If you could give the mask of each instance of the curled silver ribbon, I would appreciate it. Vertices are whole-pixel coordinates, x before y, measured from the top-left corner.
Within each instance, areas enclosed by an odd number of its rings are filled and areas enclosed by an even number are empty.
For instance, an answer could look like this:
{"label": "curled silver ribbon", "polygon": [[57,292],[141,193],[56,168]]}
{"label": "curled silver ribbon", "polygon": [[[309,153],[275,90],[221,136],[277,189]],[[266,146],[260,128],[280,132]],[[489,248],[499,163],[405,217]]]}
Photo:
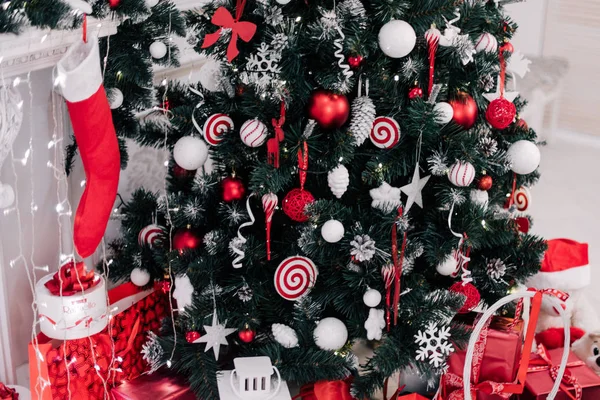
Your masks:
{"label": "curled silver ribbon", "polygon": [[240,246],[232,245],[231,250],[238,256],[232,261],[232,266],[237,269],[244,267],[241,261],[245,258],[245,252],[241,249],[243,249],[243,245],[247,242],[247,239],[243,237],[241,233],[241,229],[254,225],[255,218],[251,210],[250,203],[250,198],[255,195],[253,193],[248,196],[246,203],[246,208],[250,219],[251,220],[240,225],[237,232],[237,244]]}
{"label": "curled silver ribbon", "polygon": [[195,128],[196,128],[200,135],[203,135],[203,130],[197,122],[195,118],[195,111],[199,109],[203,104],[204,106],[204,97],[202,93],[191,86],[188,86],[188,90],[197,95],[200,97],[200,101],[197,104],[192,112],[192,122]]}

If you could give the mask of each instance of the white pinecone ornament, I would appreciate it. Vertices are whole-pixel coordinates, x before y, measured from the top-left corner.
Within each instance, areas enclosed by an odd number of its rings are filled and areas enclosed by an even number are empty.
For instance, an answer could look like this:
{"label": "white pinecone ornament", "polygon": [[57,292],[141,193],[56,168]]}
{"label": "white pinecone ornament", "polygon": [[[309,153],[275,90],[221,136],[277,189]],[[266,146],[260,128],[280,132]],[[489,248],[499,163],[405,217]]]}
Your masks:
{"label": "white pinecone ornament", "polygon": [[354,146],[361,146],[369,136],[376,116],[376,110],[373,101],[367,96],[358,96],[353,102],[351,108],[351,120],[349,130],[354,139]]}
{"label": "white pinecone ornament", "polygon": [[286,325],[276,323],[272,325],[272,332],[274,337],[276,341],[286,348],[293,348],[298,346],[298,338],[296,332],[290,327]]}
{"label": "white pinecone ornament", "polygon": [[341,198],[346,191],[349,185],[349,173],[346,167],[340,164],[328,173],[328,184],[332,192],[338,199]]}

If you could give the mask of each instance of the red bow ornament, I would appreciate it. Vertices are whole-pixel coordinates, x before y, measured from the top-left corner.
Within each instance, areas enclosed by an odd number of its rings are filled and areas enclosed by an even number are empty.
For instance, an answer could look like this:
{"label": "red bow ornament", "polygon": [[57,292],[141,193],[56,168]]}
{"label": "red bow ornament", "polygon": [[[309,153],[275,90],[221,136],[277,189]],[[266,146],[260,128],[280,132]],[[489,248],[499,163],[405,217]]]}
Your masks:
{"label": "red bow ornament", "polygon": [[[586,364],[582,361],[578,360],[573,362],[567,363],[565,372],[560,387],[563,392],[572,400],[582,400],[583,390],[576,377],[572,375],[568,368],[583,366]],[[545,371],[549,371],[553,381],[557,381],[559,366],[553,365],[552,361],[544,345],[539,344],[537,348],[537,354],[540,358],[530,360],[530,365],[527,373]],[[569,391],[574,389],[575,395],[574,395]]]}
{"label": "red bow ornament", "polygon": [[45,283],[46,288],[55,296],[70,296],[96,286],[100,281],[93,270],[88,272],[84,263],[80,262],[76,263],[71,260],[65,264],[56,272],[51,280]]}
{"label": "red bow ornament", "polygon": [[231,37],[227,49],[227,59],[230,62],[238,56],[239,52],[237,45],[238,38],[245,42],[249,42],[256,32],[257,26],[253,23],[246,21],[239,21],[242,15],[245,4],[245,0],[238,0],[236,7],[236,17],[234,18],[230,12],[224,7],[219,7],[215,12],[210,22],[219,27],[216,32],[205,35],[204,40],[201,47],[204,49],[214,45],[222,35],[224,29],[231,29]]}

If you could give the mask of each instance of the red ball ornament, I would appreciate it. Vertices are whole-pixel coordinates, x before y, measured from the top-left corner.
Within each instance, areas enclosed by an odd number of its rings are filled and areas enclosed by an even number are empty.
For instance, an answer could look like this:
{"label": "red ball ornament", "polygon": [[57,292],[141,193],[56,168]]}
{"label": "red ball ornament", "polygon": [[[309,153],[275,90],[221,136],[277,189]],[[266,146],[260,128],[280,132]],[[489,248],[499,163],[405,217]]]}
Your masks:
{"label": "red ball ornament", "polygon": [[529,127],[527,123],[524,119],[520,118],[519,118],[516,123],[516,126],[521,129],[524,130],[529,130]]}
{"label": "red ball ornament", "polygon": [[255,331],[246,326],[244,329],[239,331],[238,336],[242,342],[247,343],[251,343],[254,339],[256,334]]}
{"label": "red ball ornament", "polygon": [[422,88],[416,86],[412,88],[409,91],[408,95],[409,99],[423,98],[423,92]]}
{"label": "red ball ornament", "polygon": [[113,9],[119,6],[121,2],[121,0],[108,0],[110,8],[114,8]]}
{"label": "red ball ornament", "polygon": [[221,183],[222,195],[222,199],[226,202],[230,202],[243,199],[245,194],[245,189],[243,181],[239,178],[235,177],[226,177]]}
{"label": "red ball ornament", "polygon": [[325,129],[331,129],[340,128],[348,119],[350,111],[350,105],[346,96],[342,94],[337,94],[331,91],[320,89],[312,92],[308,105],[308,116],[319,124],[319,126]]}
{"label": "red ball ornament", "polygon": [[189,331],[191,332],[187,332],[185,338],[186,336],[186,341],[189,343],[193,343],[198,339],[202,336],[201,335],[199,332],[195,331]]}
{"label": "red ball ornament", "polygon": [[348,59],[348,63],[351,68],[355,69],[359,67],[362,63],[364,59],[361,55],[358,55],[354,56],[349,56]]}
{"label": "red ball ornament", "polygon": [[198,248],[202,244],[202,240],[196,232],[188,227],[188,228],[181,229],[176,232],[173,237],[173,248],[179,250],[180,254],[185,250],[190,249],[194,249]]}
{"label": "red ball ornament", "polygon": [[290,191],[283,200],[283,205],[282,207],[284,212],[288,217],[297,222],[305,222],[309,219],[304,210],[307,205],[313,203],[315,200],[314,196],[306,190],[297,188]]}
{"label": "red ball ornament", "polygon": [[457,312],[461,314],[467,313],[474,309],[479,303],[481,298],[480,294],[478,290],[475,286],[470,283],[463,284],[463,282],[457,282],[451,286],[449,290],[456,293],[463,294],[466,298],[462,308]]}
{"label": "red ball ornament", "polygon": [[187,170],[181,167],[175,163],[173,167],[173,173],[174,177],[179,178],[177,179],[193,178],[198,170]]}
{"label": "red ball ornament", "polygon": [[478,113],[477,105],[473,98],[466,92],[459,91],[454,99],[450,100],[449,103],[453,109],[453,121],[465,129],[469,129],[474,126],[477,119]]}
{"label": "red ball ornament", "polygon": [[516,115],[516,109],[515,105],[511,102],[504,98],[499,98],[492,101],[488,106],[486,113],[486,119],[494,129],[504,129],[508,127],[513,122]]}
{"label": "red ball ornament", "polygon": [[493,180],[491,176],[487,175],[483,175],[479,180],[478,184],[478,188],[481,190],[485,191],[489,190],[492,186],[493,184]]}
{"label": "red ball ornament", "polygon": [[507,52],[512,54],[514,51],[514,47],[510,42],[506,41],[500,48],[500,52]]}

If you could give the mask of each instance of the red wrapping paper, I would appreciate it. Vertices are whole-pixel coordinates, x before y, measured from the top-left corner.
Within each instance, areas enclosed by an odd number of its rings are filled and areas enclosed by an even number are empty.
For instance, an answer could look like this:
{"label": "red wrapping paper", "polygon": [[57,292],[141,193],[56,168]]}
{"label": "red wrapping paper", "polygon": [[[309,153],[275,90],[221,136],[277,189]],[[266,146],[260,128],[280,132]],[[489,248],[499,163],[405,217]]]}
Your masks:
{"label": "red wrapping paper", "polygon": [[111,390],[111,398],[115,400],[192,400],[196,400],[195,396],[183,379],[158,372],[150,375],[143,375],[135,379],[125,383]]}
{"label": "red wrapping paper", "polygon": [[[521,357],[523,338],[524,334],[523,327],[523,321],[519,321],[513,328],[509,327],[513,319],[500,317],[494,317],[490,325],[490,329],[488,333],[487,341],[481,366],[480,381],[510,382],[514,380],[519,366],[519,361]],[[449,368],[448,372],[462,376],[465,361],[466,349],[457,349],[447,360]],[[481,398],[495,399],[500,397],[494,395],[484,396],[482,394]],[[473,317],[472,313],[469,318]]]}
{"label": "red wrapping paper", "polygon": [[[525,385],[525,392],[520,396],[520,400],[546,400],[551,389],[554,383],[548,371],[540,371],[538,372],[532,372],[528,373]],[[583,396],[582,400],[596,400],[600,399],[600,377],[591,369],[585,365],[568,368],[572,375],[577,378],[578,383],[583,387]],[[559,365],[563,350],[562,348],[547,351],[554,365]],[[570,400],[569,396],[560,390],[554,400]],[[568,363],[573,363],[580,360],[571,352],[568,359]],[[538,356],[534,356],[533,359]]]}

